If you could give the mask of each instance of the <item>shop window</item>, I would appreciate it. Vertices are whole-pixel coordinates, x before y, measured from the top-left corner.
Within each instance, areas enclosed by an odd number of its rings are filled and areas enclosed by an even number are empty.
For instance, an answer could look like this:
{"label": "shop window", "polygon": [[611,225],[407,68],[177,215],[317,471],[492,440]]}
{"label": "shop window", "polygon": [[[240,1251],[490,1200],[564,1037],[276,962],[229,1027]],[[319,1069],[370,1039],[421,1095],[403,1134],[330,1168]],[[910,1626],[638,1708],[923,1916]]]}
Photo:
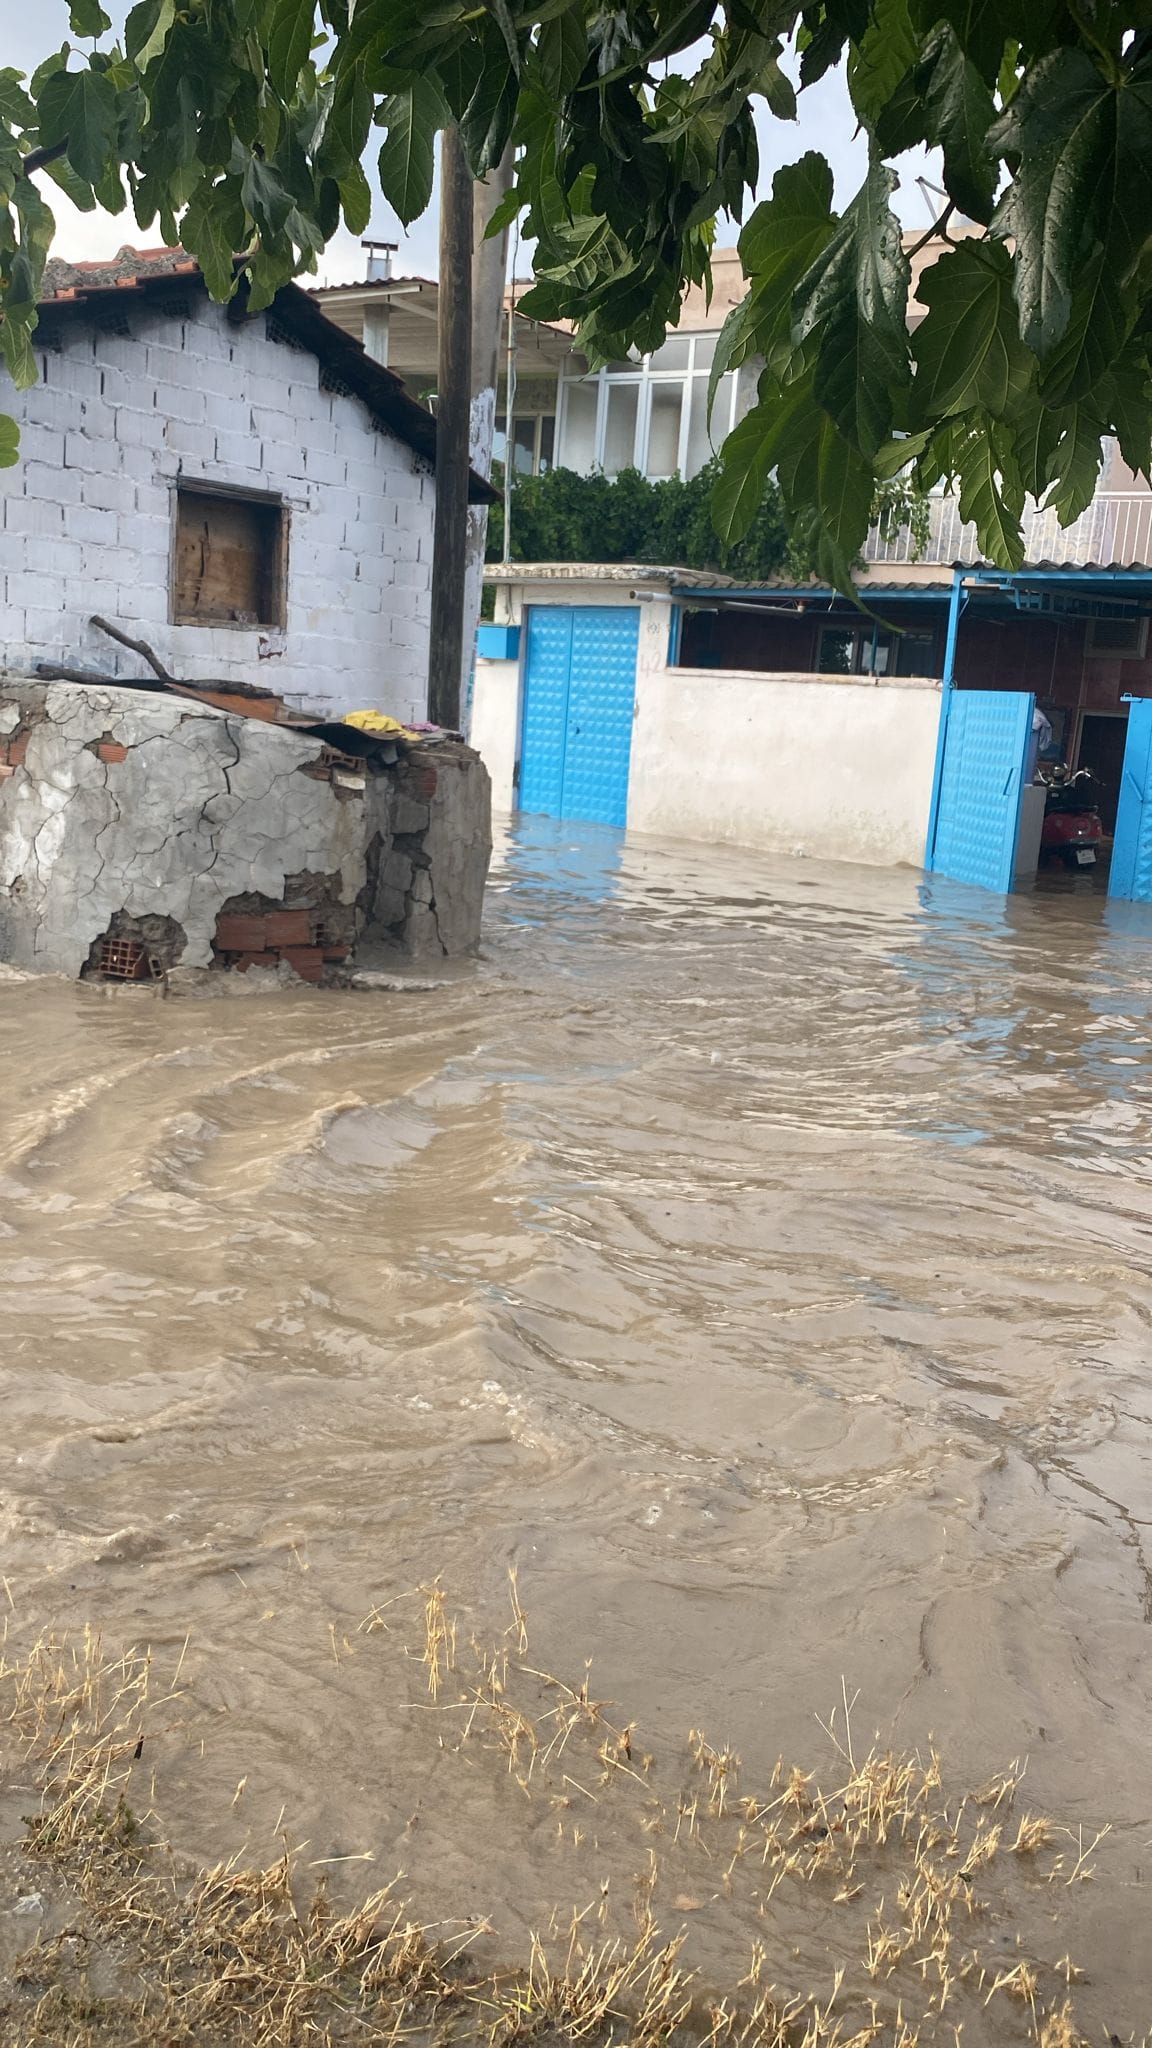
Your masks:
{"label": "shop window", "polygon": [[172,588],[172,618],[175,623],[275,628],[285,625],[285,578],[286,512],[281,500],[181,485],[176,493]]}

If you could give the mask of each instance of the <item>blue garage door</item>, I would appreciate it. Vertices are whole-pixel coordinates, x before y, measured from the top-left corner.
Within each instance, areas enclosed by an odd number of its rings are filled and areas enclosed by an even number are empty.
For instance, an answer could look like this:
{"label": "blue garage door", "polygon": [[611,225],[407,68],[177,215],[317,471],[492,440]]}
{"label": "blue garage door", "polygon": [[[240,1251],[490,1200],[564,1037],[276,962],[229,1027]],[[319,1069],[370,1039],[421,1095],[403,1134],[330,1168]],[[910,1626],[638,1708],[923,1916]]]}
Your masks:
{"label": "blue garage door", "polygon": [[1110,895],[1134,901],[1152,901],[1152,700],[1130,700],[1129,720],[1109,882]]}
{"label": "blue garage door", "polygon": [[1024,773],[1031,740],[1034,697],[1023,692],[946,691],[941,710],[940,756],[926,862],[927,869],[960,881],[1007,893],[1013,885]]}
{"label": "blue garage door", "polygon": [[519,802],[522,811],[622,826],[626,819],[640,613],[629,606],[530,608],[527,620]]}

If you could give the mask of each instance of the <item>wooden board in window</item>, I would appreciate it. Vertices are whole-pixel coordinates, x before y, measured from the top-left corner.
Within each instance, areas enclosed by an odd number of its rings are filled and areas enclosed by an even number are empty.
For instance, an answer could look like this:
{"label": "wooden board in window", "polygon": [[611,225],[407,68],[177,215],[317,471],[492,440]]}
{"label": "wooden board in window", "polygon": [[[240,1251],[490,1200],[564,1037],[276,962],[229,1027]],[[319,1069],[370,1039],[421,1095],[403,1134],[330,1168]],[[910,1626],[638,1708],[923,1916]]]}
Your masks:
{"label": "wooden board in window", "polygon": [[177,623],[279,627],[284,625],[283,566],[285,523],[283,507],[277,502],[182,488],[177,491],[176,524],[173,571],[173,620]]}

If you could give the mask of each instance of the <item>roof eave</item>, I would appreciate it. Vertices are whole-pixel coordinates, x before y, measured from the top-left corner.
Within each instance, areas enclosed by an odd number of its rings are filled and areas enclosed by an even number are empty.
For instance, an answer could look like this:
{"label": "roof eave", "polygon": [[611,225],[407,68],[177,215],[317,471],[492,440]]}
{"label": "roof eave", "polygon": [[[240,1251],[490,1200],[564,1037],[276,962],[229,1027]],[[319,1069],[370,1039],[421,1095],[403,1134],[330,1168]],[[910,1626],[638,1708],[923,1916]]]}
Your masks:
{"label": "roof eave", "polygon": [[[332,379],[365,405],[377,427],[392,433],[434,469],[437,427],[433,416],[410,397],[399,377],[365,353],[364,346],[329,319],[304,288],[291,282],[283,287],[268,309],[290,339],[315,356]],[[168,270],[89,289],[77,286],[42,302],[41,316],[71,318],[86,312],[98,316],[131,300],[156,302],[191,289],[206,297],[207,289],[200,267],[189,259]],[[499,493],[474,470],[469,472],[469,503],[484,504],[498,503]],[[241,276],[235,296],[222,311],[238,325],[248,317],[249,284]]]}

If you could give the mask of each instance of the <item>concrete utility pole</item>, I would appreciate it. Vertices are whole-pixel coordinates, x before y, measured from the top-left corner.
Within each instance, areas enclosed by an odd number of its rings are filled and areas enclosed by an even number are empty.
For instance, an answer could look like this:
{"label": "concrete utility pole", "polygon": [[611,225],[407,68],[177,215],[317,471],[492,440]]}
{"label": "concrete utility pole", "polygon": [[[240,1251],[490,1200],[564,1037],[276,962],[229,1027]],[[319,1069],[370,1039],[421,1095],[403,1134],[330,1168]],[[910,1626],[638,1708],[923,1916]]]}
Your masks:
{"label": "concrete utility pole", "polygon": [[436,496],[430,609],[429,719],[449,729],[459,728],[464,647],[464,598],[468,508],[472,301],[472,181],[457,128],[443,130],[441,152],[440,261],[439,265]]}
{"label": "concrete utility pole", "polygon": [[[515,155],[510,144],[498,166],[473,187],[472,324],[471,392],[469,446],[471,466],[486,479],[491,472],[508,244],[508,231],[486,240],[487,224],[511,187]],[[480,613],[488,511],[486,506],[469,506],[463,615],[464,619],[461,688],[466,701],[473,657],[475,629]],[[506,461],[511,459],[510,445],[506,450]]]}

